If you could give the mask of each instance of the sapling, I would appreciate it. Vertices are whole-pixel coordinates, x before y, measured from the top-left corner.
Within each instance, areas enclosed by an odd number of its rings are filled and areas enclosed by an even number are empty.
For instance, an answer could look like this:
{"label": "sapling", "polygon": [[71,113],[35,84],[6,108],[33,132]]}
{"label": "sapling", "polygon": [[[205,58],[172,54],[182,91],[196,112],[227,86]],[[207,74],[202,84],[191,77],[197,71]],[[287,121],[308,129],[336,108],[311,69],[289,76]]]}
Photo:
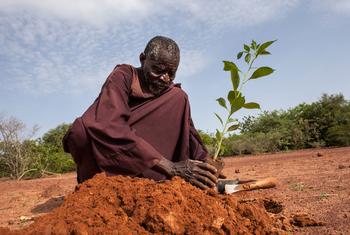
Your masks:
{"label": "sapling", "polygon": [[240,51],[237,55],[237,60],[244,59],[246,66],[246,70],[242,72],[234,62],[228,61],[223,61],[224,65],[224,71],[230,72],[231,76],[232,90],[229,91],[227,95],[227,100],[222,97],[218,98],[217,101],[227,112],[227,116],[225,120],[216,113],[214,113],[221,125],[222,130],[216,129],[215,140],[216,140],[215,153],[212,159],[216,160],[220,153],[224,136],[228,133],[237,130],[239,126],[238,120],[233,118],[234,114],[242,108],[251,109],[260,109],[260,105],[255,102],[246,102],[245,96],[243,96],[242,91],[247,82],[253,80],[270,75],[274,72],[274,69],[266,66],[260,67],[253,67],[254,63],[259,56],[268,55],[272,54],[266,49],[277,40],[269,41],[259,44],[258,44],[253,39],[250,45],[244,44],[243,51]]}

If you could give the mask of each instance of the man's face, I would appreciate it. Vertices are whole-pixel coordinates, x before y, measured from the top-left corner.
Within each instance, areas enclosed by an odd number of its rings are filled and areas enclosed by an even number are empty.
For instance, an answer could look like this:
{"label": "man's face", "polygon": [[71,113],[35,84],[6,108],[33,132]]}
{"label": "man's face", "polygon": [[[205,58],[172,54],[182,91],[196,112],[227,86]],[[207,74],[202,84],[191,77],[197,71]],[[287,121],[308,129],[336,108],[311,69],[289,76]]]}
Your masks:
{"label": "man's face", "polygon": [[149,91],[155,95],[159,95],[163,91],[170,86],[175,77],[177,69],[179,62],[179,57],[170,55],[165,51],[160,51],[158,58],[152,58],[152,56],[146,56],[145,54],[143,58],[141,54],[141,62],[144,75]]}

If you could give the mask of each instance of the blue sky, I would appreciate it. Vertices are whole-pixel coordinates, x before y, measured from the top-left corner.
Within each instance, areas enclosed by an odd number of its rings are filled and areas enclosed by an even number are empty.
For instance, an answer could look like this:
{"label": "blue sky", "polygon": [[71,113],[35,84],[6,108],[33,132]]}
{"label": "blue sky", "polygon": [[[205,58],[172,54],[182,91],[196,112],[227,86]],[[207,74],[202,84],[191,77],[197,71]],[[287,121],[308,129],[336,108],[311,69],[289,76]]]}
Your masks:
{"label": "blue sky", "polygon": [[[256,65],[267,65],[277,69],[273,75],[264,79],[259,79],[247,84],[244,91],[247,100],[260,102],[262,110],[287,109],[304,102],[310,103],[319,99],[323,93],[333,94],[342,93],[346,99],[350,99],[350,84],[348,75],[350,46],[350,0],[311,0],[307,1],[295,0],[242,0],[220,1],[180,0],[176,1],[136,0],[74,0],[45,0],[0,0],[0,112],[20,119],[30,127],[36,124],[40,127],[39,135],[63,122],[70,123],[84,112],[97,96],[104,81],[116,64],[127,63],[139,66],[138,56],[149,39],[157,35],[169,36],[179,43],[181,54],[181,60],[176,79],[189,95],[194,122],[198,129],[212,132],[219,126],[213,112],[223,113],[215,99],[226,94],[230,87],[229,74],[223,71],[222,60],[233,60],[243,44],[255,39],[259,42],[275,39],[279,40],[270,47],[271,56],[262,58]],[[238,114],[238,118],[248,115],[257,115],[260,111],[243,110]]]}

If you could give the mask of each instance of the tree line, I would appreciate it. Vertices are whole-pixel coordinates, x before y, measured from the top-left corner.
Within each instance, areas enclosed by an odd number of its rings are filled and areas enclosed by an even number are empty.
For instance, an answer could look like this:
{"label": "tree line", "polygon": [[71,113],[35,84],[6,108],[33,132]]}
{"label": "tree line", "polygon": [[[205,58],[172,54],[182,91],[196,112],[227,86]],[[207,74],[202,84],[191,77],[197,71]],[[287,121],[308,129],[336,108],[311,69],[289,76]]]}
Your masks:
{"label": "tree line", "polygon": [[[259,116],[249,116],[244,118],[240,123],[239,132],[225,137],[221,154],[222,156],[226,156],[272,152],[311,148],[319,147],[346,146],[350,146],[350,102],[344,98],[343,94],[337,94],[333,95],[323,94],[319,100],[310,104],[302,103],[295,107],[288,110],[263,111]],[[215,145],[215,139],[213,134],[200,131],[201,136],[210,153],[212,153]]]}
{"label": "tree line", "polygon": [[61,124],[45,133],[41,138],[32,139],[38,129],[39,128],[34,127],[29,130],[23,122],[14,117],[7,117],[3,114],[0,118],[0,177],[10,177],[14,179],[21,179],[24,177],[28,177],[33,178],[73,171],[75,170],[75,164],[70,155],[64,152],[62,142],[63,137],[70,125],[68,124]]}
{"label": "tree line", "polygon": [[[260,115],[245,117],[239,124],[239,132],[224,137],[220,155],[227,156],[272,152],[320,147],[343,146],[350,146],[350,102],[341,94],[330,95],[324,94],[319,100],[310,104],[303,103],[288,110],[263,111]],[[41,138],[32,139],[38,128],[36,127],[28,129],[23,122],[13,117],[0,116],[0,177],[10,177],[16,179],[31,177],[39,177],[73,171],[75,170],[75,165],[71,156],[63,151],[62,139],[70,125],[63,123],[45,133]],[[216,141],[215,134],[199,131],[203,141],[211,154],[214,154]]]}

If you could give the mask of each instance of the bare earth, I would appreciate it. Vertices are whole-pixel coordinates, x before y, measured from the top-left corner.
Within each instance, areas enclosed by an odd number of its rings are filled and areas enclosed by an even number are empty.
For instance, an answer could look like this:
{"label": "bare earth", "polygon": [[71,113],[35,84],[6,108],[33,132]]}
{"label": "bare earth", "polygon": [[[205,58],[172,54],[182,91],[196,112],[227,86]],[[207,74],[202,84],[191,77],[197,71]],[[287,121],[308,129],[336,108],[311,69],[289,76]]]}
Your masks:
{"label": "bare earth", "polygon": [[[252,179],[261,179],[274,176],[279,182],[276,188],[237,193],[236,196],[246,200],[257,198],[269,198],[283,205],[283,210],[277,216],[284,216],[289,219],[296,215],[303,215],[318,222],[323,222],[324,226],[293,227],[293,234],[350,234],[350,148],[319,149],[296,151],[287,153],[271,154],[243,157],[225,158],[226,166],[224,172],[229,178]],[[73,191],[76,185],[75,173],[71,173],[60,176],[41,179],[20,181],[0,180],[0,227],[21,228],[31,223],[33,217],[39,216],[59,206],[64,199],[64,195]]]}

